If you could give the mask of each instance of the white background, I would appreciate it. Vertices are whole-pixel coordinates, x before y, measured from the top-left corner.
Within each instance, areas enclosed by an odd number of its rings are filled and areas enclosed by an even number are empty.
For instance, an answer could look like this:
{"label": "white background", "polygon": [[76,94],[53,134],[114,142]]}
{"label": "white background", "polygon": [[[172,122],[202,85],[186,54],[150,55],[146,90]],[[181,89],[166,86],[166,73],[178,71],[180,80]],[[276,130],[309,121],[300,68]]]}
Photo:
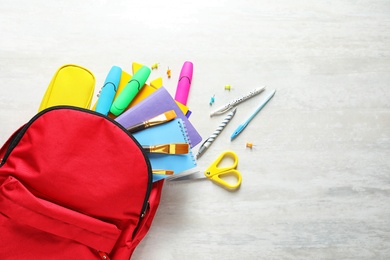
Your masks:
{"label": "white background", "polygon": [[[51,78],[60,66],[71,63],[86,67],[95,74],[96,84],[94,100],[111,66],[116,65],[131,73],[132,61],[148,65],[159,62],[160,68],[152,72],[151,79],[161,76],[165,87],[174,95],[181,66],[187,60],[194,62],[194,75],[188,105],[193,113],[190,119],[204,139],[214,131],[224,117],[209,117],[210,112],[229,101],[265,84],[267,92],[276,89],[276,95],[236,140],[230,141],[230,134],[255,108],[264,97],[264,93],[240,105],[234,118],[197,164],[204,170],[222,150],[232,149],[239,155],[239,169],[243,176],[241,190],[231,193],[208,181],[165,185],[160,206],[151,229],[134,253],[133,259],[386,259],[390,256],[390,91],[390,1],[312,1],[306,0],[178,1],[84,1],[2,0],[0,6],[0,143],[35,114]],[[214,94],[216,102],[210,107],[209,100]],[[173,73],[169,80],[166,73],[168,66]],[[246,142],[253,142],[253,149],[245,148]],[[233,87],[230,92],[223,89],[228,83]]]}

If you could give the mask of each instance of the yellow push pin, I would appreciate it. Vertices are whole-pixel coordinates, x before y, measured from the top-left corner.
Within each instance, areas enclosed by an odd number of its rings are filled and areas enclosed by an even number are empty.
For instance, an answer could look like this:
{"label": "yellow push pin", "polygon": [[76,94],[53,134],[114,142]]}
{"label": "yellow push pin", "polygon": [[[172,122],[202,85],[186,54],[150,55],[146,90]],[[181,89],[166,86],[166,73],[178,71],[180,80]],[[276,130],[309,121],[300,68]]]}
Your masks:
{"label": "yellow push pin", "polygon": [[225,85],[225,88],[224,86],[225,90],[229,90],[230,91],[231,89],[231,85]]}
{"label": "yellow push pin", "polygon": [[169,68],[168,66],[167,73],[168,78],[172,77],[171,76],[171,70]]}
{"label": "yellow push pin", "polygon": [[152,70],[157,69],[158,69],[158,65],[159,67],[158,63],[154,63],[151,67]]}
{"label": "yellow push pin", "polygon": [[247,142],[246,144],[246,148],[247,147],[251,149],[253,148],[253,143],[249,142]]}

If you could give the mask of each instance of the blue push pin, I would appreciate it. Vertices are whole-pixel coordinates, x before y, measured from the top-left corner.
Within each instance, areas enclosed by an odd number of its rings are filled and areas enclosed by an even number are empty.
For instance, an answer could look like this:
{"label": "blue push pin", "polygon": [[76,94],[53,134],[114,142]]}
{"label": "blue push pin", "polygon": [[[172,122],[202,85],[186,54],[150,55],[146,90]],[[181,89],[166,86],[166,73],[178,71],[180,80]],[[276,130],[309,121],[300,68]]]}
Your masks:
{"label": "blue push pin", "polygon": [[209,101],[210,106],[214,103],[215,99],[215,95],[213,95],[210,99],[210,103]]}

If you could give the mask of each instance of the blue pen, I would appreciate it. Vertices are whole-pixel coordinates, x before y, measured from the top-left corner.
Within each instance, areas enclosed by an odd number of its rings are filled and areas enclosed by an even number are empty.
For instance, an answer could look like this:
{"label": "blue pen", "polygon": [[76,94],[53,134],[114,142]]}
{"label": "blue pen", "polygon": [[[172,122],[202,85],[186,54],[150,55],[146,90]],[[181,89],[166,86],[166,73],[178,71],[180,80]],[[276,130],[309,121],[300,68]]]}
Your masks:
{"label": "blue pen", "polygon": [[109,111],[113,101],[118,88],[119,83],[121,78],[122,71],[121,67],[113,66],[109,72],[105,80],[105,82],[100,92],[95,111],[100,113],[104,115],[107,115]]}
{"label": "blue pen", "polygon": [[238,136],[245,128],[249,123],[255,116],[267,103],[274,95],[276,91],[275,89],[261,104],[256,110],[244,123],[240,124],[237,128],[233,133],[231,136],[231,140],[232,140]]}

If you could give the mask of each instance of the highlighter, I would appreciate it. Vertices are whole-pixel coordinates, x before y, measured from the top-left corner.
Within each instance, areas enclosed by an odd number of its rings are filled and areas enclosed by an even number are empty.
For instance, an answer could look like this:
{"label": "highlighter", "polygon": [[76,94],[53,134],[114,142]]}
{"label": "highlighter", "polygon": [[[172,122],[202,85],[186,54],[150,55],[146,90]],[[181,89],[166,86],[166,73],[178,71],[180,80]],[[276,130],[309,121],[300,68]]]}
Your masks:
{"label": "highlighter", "polygon": [[100,92],[95,111],[100,113],[104,115],[107,115],[113,102],[116,93],[118,88],[119,83],[121,78],[122,71],[121,67],[113,66],[110,70],[105,80],[105,82]]}
{"label": "highlighter", "polygon": [[113,103],[110,109],[110,112],[116,116],[120,115],[128,106],[140,90],[143,87],[151,72],[151,71],[148,67],[144,66],[142,66],[133,76],[116,98]]}
{"label": "highlighter", "polygon": [[175,95],[175,100],[179,102],[184,105],[186,105],[189,93],[193,72],[193,63],[189,61],[186,61],[183,65],[181,70],[177,87]]}

